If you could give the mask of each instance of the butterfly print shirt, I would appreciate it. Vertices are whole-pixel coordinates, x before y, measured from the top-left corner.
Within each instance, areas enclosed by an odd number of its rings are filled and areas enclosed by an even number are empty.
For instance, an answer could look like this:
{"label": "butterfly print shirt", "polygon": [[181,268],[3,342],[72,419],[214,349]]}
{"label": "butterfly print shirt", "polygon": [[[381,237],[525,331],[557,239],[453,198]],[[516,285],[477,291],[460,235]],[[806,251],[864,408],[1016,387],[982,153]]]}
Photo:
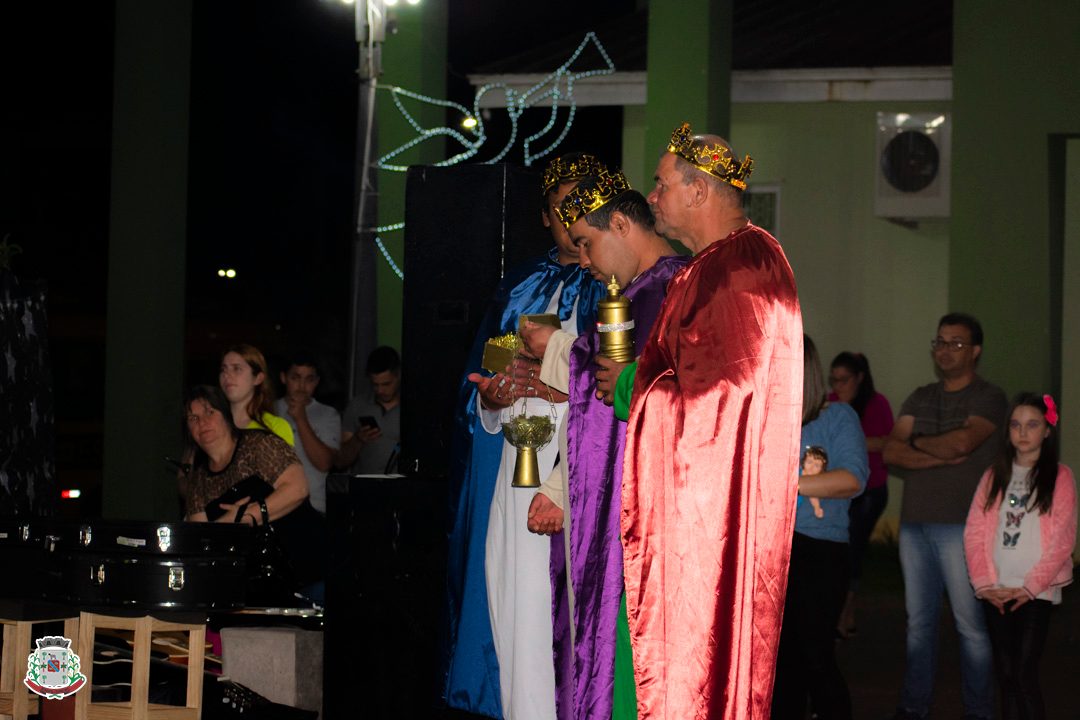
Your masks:
{"label": "butterfly print shirt", "polygon": [[[1014,464],[1011,479],[1000,507],[998,526],[993,545],[993,557],[998,573],[998,584],[1002,587],[1022,587],[1027,573],[1040,559],[1042,552],[1041,542],[1040,513],[1035,507],[1035,500],[1028,474],[1031,469]],[[1060,588],[1051,588],[1037,598],[1060,602]]]}

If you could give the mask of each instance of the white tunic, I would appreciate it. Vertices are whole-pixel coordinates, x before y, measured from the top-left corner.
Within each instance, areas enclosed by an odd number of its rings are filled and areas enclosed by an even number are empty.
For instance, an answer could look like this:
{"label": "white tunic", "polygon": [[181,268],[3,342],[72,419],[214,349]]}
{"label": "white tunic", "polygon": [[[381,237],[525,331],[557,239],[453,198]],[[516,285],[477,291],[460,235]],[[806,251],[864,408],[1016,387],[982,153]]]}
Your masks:
{"label": "white tunic", "polygon": [[[551,616],[552,600],[549,570],[551,538],[531,533],[527,529],[528,508],[536,492],[535,488],[511,487],[518,449],[504,441],[499,473],[491,505],[485,552],[485,571],[492,631],[499,664],[503,716],[508,720],[553,720],[555,716],[555,686]],[[547,478],[555,465],[559,449],[557,436],[537,453],[540,480]],[[480,416],[485,429],[494,435],[511,417],[511,409],[505,409],[498,413],[481,409]],[[552,406],[547,399],[529,398],[524,401],[526,415],[550,415]],[[563,330],[577,335],[576,307],[570,318],[562,323]],[[556,428],[561,424],[567,404],[555,404]],[[562,288],[561,284],[548,306],[547,313],[555,313]],[[522,404],[520,400],[513,406],[513,414],[521,413]]]}

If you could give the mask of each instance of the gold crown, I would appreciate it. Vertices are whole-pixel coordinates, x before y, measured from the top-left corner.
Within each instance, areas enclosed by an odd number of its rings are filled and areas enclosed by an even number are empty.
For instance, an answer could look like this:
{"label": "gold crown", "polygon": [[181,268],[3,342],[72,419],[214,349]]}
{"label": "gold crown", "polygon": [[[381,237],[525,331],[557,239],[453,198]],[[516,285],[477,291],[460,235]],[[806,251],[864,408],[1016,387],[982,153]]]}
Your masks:
{"label": "gold crown", "polygon": [[689,122],[683,122],[673,133],[668,147],[668,151],[682,158],[704,172],[741,190],[745,190],[747,186],[746,180],[753,171],[753,160],[749,155],[739,164],[730,149],[721,144],[710,146],[693,147],[694,141]]}
{"label": "gold crown", "polygon": [[600,208],[619,195],[631,188],[624,174],[620,171],[611,172],[602,166],[586,182],[578,185],[565,196],[560,206],[555,209],[557,216],[567,229],[584,216]]}
{"label": "gold crown", "polygon": [[542,194],[546,195],[559,184],[597,174],[605,166],[592,154],[581,154],[572,159],[557,157],[550,161],[543,174],[542,181]]}

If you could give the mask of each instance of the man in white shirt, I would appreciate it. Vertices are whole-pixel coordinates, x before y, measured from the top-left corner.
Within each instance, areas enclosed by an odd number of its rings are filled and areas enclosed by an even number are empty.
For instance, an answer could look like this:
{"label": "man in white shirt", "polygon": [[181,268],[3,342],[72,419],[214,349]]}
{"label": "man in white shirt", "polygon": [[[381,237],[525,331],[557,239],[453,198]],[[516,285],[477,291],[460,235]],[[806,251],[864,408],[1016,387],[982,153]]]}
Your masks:
{"label": "man in white shirt", "polygon": [[326,514],[325,478],[333,463],[335,453],[340,446],[341,434],[341,420],[337,410],[315,400],[313,395],[321,379],[314,359],[303,353],[297,353],[291,358],[287,370],[279,375],[286,394],[274,402],[274,413],[288,422],[296,439],[295,449],[300,459],[308,481],[311,504],[321,513]]}

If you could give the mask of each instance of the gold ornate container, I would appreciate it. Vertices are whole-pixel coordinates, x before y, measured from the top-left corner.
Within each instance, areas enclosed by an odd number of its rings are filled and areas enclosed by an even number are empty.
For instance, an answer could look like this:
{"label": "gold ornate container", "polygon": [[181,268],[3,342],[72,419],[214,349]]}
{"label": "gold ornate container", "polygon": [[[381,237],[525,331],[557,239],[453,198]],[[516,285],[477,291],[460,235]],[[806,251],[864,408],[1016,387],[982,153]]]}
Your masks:
{"label": "gold ornate container", "polygon": [[520,339],[517,333],[512,332],[505,335],[489,339],[485,343],[481,364],[482,368],[493,373],[502,373],[513,361],[516,354],[520,347]]}
{"label": "gold ornate container", "polygon": [[635,356],[634,339],[634,322],[630,314],[631,301],[621,294],[621,288],[613,275],[607,287],[609,292],[608,297],[598,303],[597,328],[599,335],[600,354],[617,362],[624,363],[632,362]]}
{"label": "gold ornate container", "polygon": [[[493,373],[503,373],[523,347],[518,332],[511,332],[506,335],[490,338],[485,343],[480,367]],[[557,329],[561,329],[561,322],[557,314],[524,314],[519,317],[518,326],[523,327],[525,322],[531,322],[541,325],[546,325]]]}
{"label": "gold ornate container", "polygon": [[522,488],[535,488],[540,486],[541,482],[536,451],[549,443],[554,434],[555,426],[551,417],[545,415],[535,416],[518,415],[502,425],[505,439],[518,449],[512,486]]}

